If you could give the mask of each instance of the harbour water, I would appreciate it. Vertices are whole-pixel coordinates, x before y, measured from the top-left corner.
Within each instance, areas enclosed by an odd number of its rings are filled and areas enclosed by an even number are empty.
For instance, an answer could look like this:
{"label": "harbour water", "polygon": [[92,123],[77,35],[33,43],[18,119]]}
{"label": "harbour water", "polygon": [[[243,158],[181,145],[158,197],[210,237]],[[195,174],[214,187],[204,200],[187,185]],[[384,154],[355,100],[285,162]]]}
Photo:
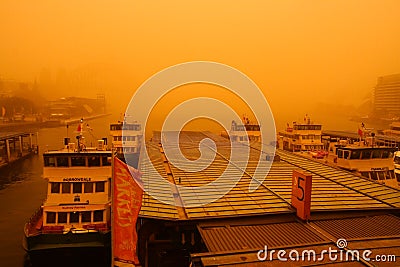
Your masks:
{"label": "harbour water", "polygon": [[[38,129],[38,136],[39,154],[14,164],[5,168],[0,169],[0,231],[1,235],[0,240],[0,266],[14,267],[43,266],[110,266],[106,264],[104,252],[86,250],[66,251],[61,251],[56,254],[41,255],[31,262],[22,247],[23,229],[25,222],[28,220],[35,210],[39,208],[46,196],[47,182],[42,178],[43,168],[42,170],[43,162],[41,153],[46,150],[60,149],[63,145],[63,138],[67,135],[67,131],[66,127]],[[92,141],[94,146],[95,139],[105,137],[109,137],[109,124],[112,118],[107,117],[87,122],[92,130],[84,126],[84,131],[87,131],[86,136],[88,146]],[[72,140],[75,139],[77,125],[71,125],[68,130],[68,135]]]}

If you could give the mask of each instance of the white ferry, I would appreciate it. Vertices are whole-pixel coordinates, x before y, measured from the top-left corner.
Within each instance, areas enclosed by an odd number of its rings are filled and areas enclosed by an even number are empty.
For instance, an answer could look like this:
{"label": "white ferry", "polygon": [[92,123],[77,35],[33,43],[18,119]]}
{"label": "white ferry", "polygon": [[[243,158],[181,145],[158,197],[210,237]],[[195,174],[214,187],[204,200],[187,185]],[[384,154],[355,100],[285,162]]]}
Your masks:
{"label": "white ferry", "polygon": [[[118,159],[119,158],[133,167],[137,168],[140,152],[141,145],[143,136],[141,125],[139,122],[129,122],[125,121],[123,122],[119,121],[110,125],[110,133],[112,137],[112,141],[113,147],[116,150]],[[122,134],[124,130],[124,135]]]}
{"label": "white ferry", "polygon": [[86,147],[82,142],[82,136],[77,136],[78,146],[74,143],[68,143],[67,137],[65,146],[63,150],[43,152],[44,164],[43,177],[48,180],[47,197],[44,203],[25,225],[23,248],[29,253],[66,248],[106,248],[110,246],[111,232],[111,220],[110,216],[111,204],[111,183],[112,171],[111,166],[112,152],[106,149],[105,140],[98,140],[98,147],[92,148]]}
{"label": "white ferry", "polygon": [[[243,124],[237,123],[237,122],[233,120],[231,124],[231,128],[229,132],[229,135],[233,142],[261,142],[261,136],[260,125],[250,122],[248,118],[244,117],[242,123]],[[221,135],[227,138],[226,134],[222,133]]]}
{"label": "white ferry", "polygon": [[313,123],[307,115],[306,116],[303,123],[293,122],[291,126],[287,123],[287,127],[284,131],[280,131],[278,135],[278,146],[283,149],[294,152],[307,151],[321,151],[325,148],[321,138],[322,134],[322,125]]}
{"label": "white ferry", "polygon": [[348,146],[338,147],[336,151],[336,157],[334,160],[338,167],[356,172],[369,179],[396,188],[400,188],[400,176],[398,176],[396,180],[394,169],[393,159],[396,148],[371,146],[370,145],[360,146],[357,144]]}

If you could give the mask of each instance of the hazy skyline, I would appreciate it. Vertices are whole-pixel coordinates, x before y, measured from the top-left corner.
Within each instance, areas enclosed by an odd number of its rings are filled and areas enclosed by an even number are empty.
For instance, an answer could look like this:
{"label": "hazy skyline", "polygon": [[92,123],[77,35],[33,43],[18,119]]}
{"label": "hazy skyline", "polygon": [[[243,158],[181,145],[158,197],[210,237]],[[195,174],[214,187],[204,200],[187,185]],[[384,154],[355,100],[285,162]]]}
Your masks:
{"label": "hazy skyline", "polygon": [[[291,106],[296,103],[300,112],[306,111],[308,106],[317,102],[331,102],[339,104],[360,104],[370,94],[378,76],[400,73],[400,0],[361,1],[208,1],[195,2],[185,1],[63,1],[59,0],[25,1],[1,0],[0,5],[0,58],[0,78],[27,81],[39,79],[44,70],[50,73],[53,80],[65,79],[63,89],[72,94],[95,97],[96,93],[104,93],[117,113],[123,110],[134,92],[147,78],[166,67],[180,63],[195,60],[214,61],[229,65],[248,75],[261,89],[269,102],[274,113],[300,117]],[[49,92],[48,95],[64,93]],[[80,83],[78,77],[84,81]]]}

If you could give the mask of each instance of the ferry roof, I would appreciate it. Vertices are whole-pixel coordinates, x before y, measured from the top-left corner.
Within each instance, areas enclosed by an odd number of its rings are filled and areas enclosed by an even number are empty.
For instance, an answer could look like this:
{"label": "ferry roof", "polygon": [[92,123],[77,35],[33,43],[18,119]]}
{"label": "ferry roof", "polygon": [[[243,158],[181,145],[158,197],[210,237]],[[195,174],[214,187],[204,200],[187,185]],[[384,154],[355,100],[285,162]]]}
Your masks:
{"label": "ferry roof", "polygon": [[[394,255],[398,257],[400,250],[400,218],[386,214],[358,214],[354,215],[344,214],[335,217],[320,218],[306,223],[297,221],[283,220],[261,221],[242,225],[232,221],[221,224],[200,224],[198,228],[208,251],[191,255],[192,259],[202,262],[202,266],[255,266],[253,267],[264,266],[265,262],[261,263],[257,256],[258,251],[268,245],[268,252],[275,250],[275,255],[272,260],[267,258],[267,266],[286,266],[287,262],[282,262],[276,258],[276,251],[281,250],[286,251],[282,258],[288,258],[288,254],[293,250],[297,251],[301,256],[303,251],[308,251],[300,262],[302,266],[314,266],[316,262],[312,257],[307,257],[310,250],[315,251],[318,264],[334,266],[371,266],[370,262],[361,257],[362,253],[367,250],[372,251],[368,257],[373,261],[377,255]],[[321,250],[338,249],[336,242],[340,239],[345,242],[346,249],[359,251],[361,261],[346,261],[346,257],[333,259],[327,256],[323,257]],[[391,266],[395,259],[392,258],[387,266]],[[295,261],[293,266],[298,266],[298,262]]]}
{"label": "ferry roof", "polygon": [[[273,162],[269,173],[259,188],[253,192],[248,191],[249,182],[257,164],[259,152],[256,148],[252,146],[250,158],[246,171],[249,175],[243,175],[235,187],[223,197],[209,204],[199,207],[185,207],[181,208],[166,204],[145,193],[143,198],[140,216],[143,217],[173,220],[192,220],[278,214],[292,214],[296,212],[291,208],[291,194],[292,170],[299,169],[312,173],[313,177],[311,209],[312,213],[332,211],[377,210],[391,210],[400,208],[400,191],[368,180],[352,173],[278,149],[276,154],[280,156],[280,162]],[[157,172],[167,179],[171,176],[174,183],[178,184],[181,178],[181,185],[190,186],[196,186],[208,183],[218,178],[230,162],[225,158],[229,158],[230,144],[228,140],[208,132],[181,132],[180,137],[181,152],[188,158],[195,159],[199,158],[198,143],[205,138],[211,138],[216,142],[219,152],[211,166],[200,172],[187,172],[173,166],[164,155],[160,145],[160,133],[155,133],[152,140],[146,143],[151,163],[141,160],[140,167],[143,174],[142,179],[150,181],[155,174],[151,172],[150,163],[154,166]],[[196,195],[188,191],[173,191],[170,186],[164,187],[155,181],[149,185],[157,197],[173,202],[178,198],[184,197],[188,202],[212,198],[213,192],[205,192],[201,195]]]}
{"label": "ferry roof", "polygon": [[355,146],[357,145],[351,146],[352,145],[345,146],[341,146],[339,144],[337,149],[348,150],[384,150],[397,151],[397,148],[384,146],[373,146],[375,147],[367,146]]}

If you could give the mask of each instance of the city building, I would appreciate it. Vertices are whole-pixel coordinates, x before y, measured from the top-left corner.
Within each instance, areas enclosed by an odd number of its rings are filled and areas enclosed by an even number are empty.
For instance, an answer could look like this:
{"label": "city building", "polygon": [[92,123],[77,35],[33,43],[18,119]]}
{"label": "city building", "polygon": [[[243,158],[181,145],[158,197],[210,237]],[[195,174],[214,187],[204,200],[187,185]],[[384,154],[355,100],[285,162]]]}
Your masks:
{"label": "city building", "polygon": [[389,75],[378,77],[377,84],[374,89],[374,113],[381,116],[390,117],[400,116],[400,104],[399,106],[400,98],[400,74],[396,74],[392,75]]}

